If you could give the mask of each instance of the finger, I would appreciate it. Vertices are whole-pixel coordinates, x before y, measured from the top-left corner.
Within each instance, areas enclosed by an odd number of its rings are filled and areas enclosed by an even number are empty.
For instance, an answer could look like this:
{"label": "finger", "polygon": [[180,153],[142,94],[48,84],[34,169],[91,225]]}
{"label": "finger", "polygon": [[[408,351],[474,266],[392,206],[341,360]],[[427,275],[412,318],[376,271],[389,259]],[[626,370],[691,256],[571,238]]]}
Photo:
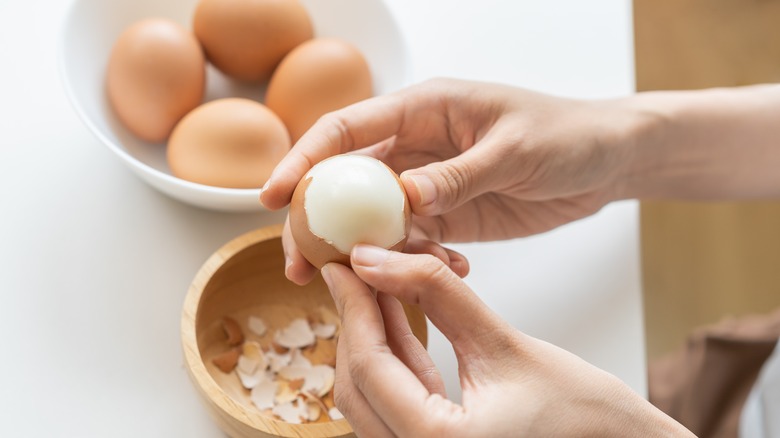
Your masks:
{"label": "finger", "polygon": [[426,350],[411,330],[404,309],[398,300],[387,294],[381,292],[377,293],[377,301],[383,317],[388,346],[393,352],[414,374],[430,393],[437,393],[446,398],[446,390],[440,373]]}
{"label": "finger", "polygon": [[[358,278],[353,271],[342,265],[331,263],[323,266],[322,273],[336,304],[342,320],[342,336],[347,336],[349,340],[345,354],[348,361],[349,375],[355,385],[383,421],[396,435],[411,436],[413,426],[425,421],[424,415],[429,408],[425,403],[431,394],[411,371],[395,356],[388,346],[381,314],[376,300],[365,283]],[[343,354],[339,360],[343,360]]]}
{"label": "finger", "polygon": [[394,296],[405,303],[418,305],[454,346],[457,353],[464,354],[483,351],[483,346],[495,343],[493,337],[498,333],[506,332],[508,326],[492,310],[487,307],[467,285],[438,258],[425,254],[421,255],[405,254],[367,245],[358,245],[352,250],[351,257],[352,267],[357,275],[370,286]]}
{"label": "finger", "polygon": [[487,135],[472,147],[457,156],[445,161],[434,162],[422,167],[405,171],[399,176],[407,193],[413,213],[422,216],[434,216],[453,210],[467,201],[504,185],[511,179],[511,175],[507,175],[505,169],[509,169],[507,163],[514,148],[498,143],[498,135]]}
{"label": "finger", "polygon": [[349,106],[321,117],[301,138],[276,167],[263,188],[260,199],[264,206],[272,210],[278,209],[288,204],[298,183],[312,166],[328,157],[379,143],[395,135],[401,128],[405,117],[406,107],[403,91],[369,99]]}
{"label": "finger", "polygon": [[309,283],[315,276],[317,272],[316,268],[308,262],[298,249],[292,234],[289,221],[289,214],[283,228],[281,238],[285,260],[285,276],[293,282],[299,285],[304,285]]}
{"label": "finger", "polygon": [[395,145],[396,137],[393,136],[373,145],[358,149],[350,153],[368,156],[384,162],[389,166],[386,160],[389,153]]}
{"label": "finger", "polygon": [[350,425],[357,436],[393,437],[394,435],[378,415],[373,410],[368,402],[353,383],[349,373],[349,358],[348,353],[349,335],[342,332],[337,343],[337,355],[334,390],[334,401],[338,409],[348,420]]}
{"label": "finger", "polygon": [[469,274],[470,266],[467,258],[456,251],[444,247],[434,241],[422,239],[410,239],[407,243],[403,251],[410,254],[429,254],[436,257],[449,266],[452,271],[462,278]]}

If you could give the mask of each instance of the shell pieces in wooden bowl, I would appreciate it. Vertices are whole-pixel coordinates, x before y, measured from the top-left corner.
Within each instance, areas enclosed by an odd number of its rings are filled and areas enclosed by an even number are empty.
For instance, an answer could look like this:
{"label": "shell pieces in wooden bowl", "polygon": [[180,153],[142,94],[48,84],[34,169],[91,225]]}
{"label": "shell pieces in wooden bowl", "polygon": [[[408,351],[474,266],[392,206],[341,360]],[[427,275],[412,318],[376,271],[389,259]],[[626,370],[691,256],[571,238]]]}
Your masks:
{"label": "shell pieces in wooden bowl", "polygon": [[[252,403],[250,390],[246,389],[234,372],[224,372],[212,360],[234,347],[229,346],[223,323],[225,317],[231,318],[239,324],[247,341],[257,342],[261,348],[272,348],[277,330],[288,326],[291,321],[300,318],[309,320],[324,308],[335,314],[335,306],[325,285],[320,276],[306,286],[297,286],[284,277],[284,259],[280,236],[283,227],[276,225],[242,235],[223,246],[206,261],[194,278],[185,299],[181,324],[182,345],[188,373],[212,417],[223,431],[232,437],[341,437],[354,435],[346,419],[330,420],[329,415],[323,415],[315,422],[304,424],[290,424],[260,410]],[[335,358],[337,335],[331,338],[318,338],[316,348],[302,349],[302,353],[314,364],[330,362]],[[417,307],[405,307],[411,329],[423,345],[427,345],[427,327],[424,315]],[[321,399],[329,411],[333,406],[332,391]],[[260,318],[267,328],[259,335],[254,318]]]}

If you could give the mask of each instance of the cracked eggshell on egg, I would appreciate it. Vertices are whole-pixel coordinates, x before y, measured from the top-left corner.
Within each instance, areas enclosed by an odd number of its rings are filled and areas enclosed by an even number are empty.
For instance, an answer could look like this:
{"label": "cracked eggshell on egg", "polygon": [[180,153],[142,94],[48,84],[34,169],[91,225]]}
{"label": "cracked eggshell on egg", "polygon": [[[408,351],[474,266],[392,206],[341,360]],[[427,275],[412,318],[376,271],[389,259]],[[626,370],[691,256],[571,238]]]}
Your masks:
{"label": "cracked eggshell on egg", "polygon": [[411,208],[401,181],[395,172],[379,160],[361,155],[336,155],[316,164],[298,184],[292,198],[289,215],[291,231],[299,250],[310,263],[319,269],[331,261],[350,266],[350,251],[356,243],[366,243],[397,251],[403,249],[411,228]]}

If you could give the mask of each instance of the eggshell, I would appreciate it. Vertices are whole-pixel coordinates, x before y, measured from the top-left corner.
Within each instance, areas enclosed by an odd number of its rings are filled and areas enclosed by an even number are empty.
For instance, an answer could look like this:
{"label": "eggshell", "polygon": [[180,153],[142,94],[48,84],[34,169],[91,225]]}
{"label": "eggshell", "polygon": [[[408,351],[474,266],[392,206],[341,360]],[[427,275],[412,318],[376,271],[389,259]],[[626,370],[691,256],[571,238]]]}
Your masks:
{"label": "eggshell", "polygon": [[[308,173],[297,185],[292,197],[289,212],[290,229],[299,251],[316,268],[321,269],[325,264],[333,262],[351,266],[350,255],[342,252],[337,249],[324,238],[313,233],[310,229],[305,203],[306,192],[312,180]],[[411,229],[411,210],[407,196],[399,177],[395,172],[382,163],[395,178],[404,196],[404,203],[403,210],[405,229],[403,238],[387,249],[398,251],[403,250]]]}
{"label": "eggshell", "polygon": [[287,55],[273,74],[268,86],[265,102],[284,122],[288,129],[293,143],[323,115],[372,96],[372,78],[368,64],[359,50],[347,42],[333,38],[318,38],[303,43]]}
{"label": "eggshell", "polygon": [[259,188],[265,183],[273,169],[290,149],[289,137],[280,119],[262,104],[243,98],[228,98],[210,102],[197,108],[183,118],[173,131],[168,145],[167,156],[170,169],[175,176],[190,181],[207,185],[232,188]]}
{"label": "eggshell", "polygon": [[307,11],[297,0],[201,0],[196,7],[193,20],[194,33],[203,46],[208,60],[224,73],[234,78],[245,81],[263,81],[269,78],[274,69],[288,52],[313,36],[313,27]]}
{"label": "eggshell", "polygon": [[114,44],[107,67],[106,85],[109,102],[121,122],[134,134],[145,141],[157,143],[167,139],[176,123],[186,114],[201,103],[205,87],[205,59],[199,44],[193,35],[175,22],[160,18],[151,18],[137,22],[126,29]]}

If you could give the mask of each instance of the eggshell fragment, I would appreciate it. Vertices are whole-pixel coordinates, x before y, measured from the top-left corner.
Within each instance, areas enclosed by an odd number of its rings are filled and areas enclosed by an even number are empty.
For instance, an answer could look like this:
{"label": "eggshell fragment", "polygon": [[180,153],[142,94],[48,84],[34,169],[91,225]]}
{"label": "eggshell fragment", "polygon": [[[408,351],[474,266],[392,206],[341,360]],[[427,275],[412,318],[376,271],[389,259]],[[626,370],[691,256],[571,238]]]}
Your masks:
{"label": "eggshell fragment", "polygon": [[223,330],[227,338],[228,345],[232,346],[236,346],[242,343],[244,339],[244,335],[242,330],[240,326],[237,321],[232,318],[228,317],[224,317],[221,322]]}
{"label": "eggshell fragment", "polygon": [[304,383],[303,389],[314,393],[321,397],[327,394],[333,388],[335,381],[335,372],[334,368],[328,365],[321,364],[313,366]]}
{"label": "eggshell fragment", "polygon": [[270,369],[273,372],[277,372],[284,367],[289,365],[291,361],[292,356],[291,352],[283,353],[278,353],[272,350],[266,353],[266,357],[267,357],[269,361]]}
{"label": "eggshell fragment", "polygon": [[290,402],[294,400],[298,397],[299,392],[297,389],[290,386],[290,382],[282,380],[278,382],[278,387],[276,395],[274,400],[275,404],[279,405],[284,404]]}
{"label": "eggshell fragment", "polygon": [[243,344],[243,354],[238,358],[237,369],[246,374],[252,374],[258,370],[265,371],[268,366],[268,361],[257,342],[252,341],[248,341]]}
{"label": "eggshell fragment", "polygon": [[306,404],[308,415],[308,421],[316,421],[320,418],[322,411],[321,407],[317,402],[307,401]]}
{"label": "eggshell fragment", "polygon": [[267,327],[264,321],[259,317],[254,316],[250,316],[248,320],[248,327],[250,331],[258,336],[264,336],[267,330]]}
{"label": "eggshell fragment", "polygon": [[336,326],[338,331],[338,327],[340,327],[340,318],[336,312],[330,308],[322,305],[318,307],[317,311],[321,321],[325,324],[330,324]]}
{"label": "eggshell fragment", "polygon": [[313,332],[317,338],[324,339],[329,339],[335,335],[337,326],[334,324],[328,324],[314,323],[311,327]]}
{"label": "eggshell fragment", "polygon": [[312,365],[311,361],[305,357],[302,353],[300,349],[291,349],[291,360],[289,364],[290,366],[294,366],[305,367],[310,368]]}
{"label": "eggshell fragment", "polygon": [[360,51],[348,42],[333,38],[316,38],[299,45],[285,57],[274,72],[268,86],[265,103],[282,119],[289,131],[292,141],[296,141],[323,115],[372,96],[372,78],[368,64]]}
{"label": "eggshell fragment", "polygon": [[202,44],[209,60],[225,74],[244,81],[260,81],[268,79],[274,69],[288,52],[313,36],[313,28],[307,10],[296,0],[200,0],[194,13],[193,26],[195,35]]}
{"label": "eggshell fragment", "polygon": [[325,405],[320,397],[311,393],[307,391],[301,391],[301,395],[305,398],[307,404],[316,404],[320,407],[322,412],[327,412],[328,410],[327,406]]}
{"label": "eggshell fragment", "polygon": [[300,392],[301,388],[302,388],[304,383],[304,379],[298,379],[294,380],[290,380],[288,383],[289,388],[294,391]]}
{"label": "eggshell fragment", "polygon": [[191,33],[175,22],[160,18],[150,18],[132,24],[119,36],[112,49],[106,72],[106,87],[109,103],[123,125],[131,132],[143,140],[156,143],[166,140],[178,121],[201,103],[205,88],[205,59],[199,43]]}
{"label": "eggshell fragment", "polygon": [[300,348],[309,346],[315,343],[316,339],[308,323],[305,319],[300,318],[293,320],[287,327],[275,332],[274,341],[280,345],[287,348]]}
{"label": "eggshell fragment", "polygon": [[[267,363],[262,348],[258,342],[254,341],[246,341],[242,346],[242,355],[250,358],[257,361],[259,363]],[[262,367],[265,368],[266,364]]]}
{"label": "eggshell fragment", "polygon": [[290,149],[290,139],[280,119],[262,104],[244,98],[227,98],[212,101],[197,108],[185,116],[176,126],[169,140],[167,154],[168,163],[172,173],[179,178],[206,185],[231,188],[259,188],[265,183],[273,169]]}
{"label": "eggshell fragment", "polygon": [[257,408],[261,410],[270,409],[274,407],[275,395],[277,391],[278,383],[270,380],[264,380],[252,388],[250,394],[250,399]]}
{"label": "eggshell fragment", "polygon": [[238,360],[235,368],[245,374],[253,374],[258,368],[259,363],[256,359],[247,357],[248,356],[241,355]]}
{"label": "eggshell fragment", "polygon": [[280,418],[285,421],[292,424],[301,424],[302,420],[308,418],[308,409],[305,402],[300,398],[280,404],[273,407],[272,412]]}
{"label": "eggshell fragment", "polygon": [[260,383],[266,380],[266,374],[264,370],[259,368],[254,371],[250,373],[246,373],[242,371],[237,367],[235,371],[239,378],[243,386],[247,389],[252,389]]}
{"label": "eggshell fragment", "polygon": [[278,374],[281,377],[290,381],[304,379],[302,390],[317,395],[321,397],[328,393],[332,388],[335,381],[335,369],[327,365],[320,364],[309,367],[301,366],[288,366],[281,369]]}
{"label": "eggshell fragment", "polygon": [[232,371],[236,368],[238,361],[241,356],[241,350],[238,348],[233,348],[221,354],[216,356],[212,359],[212,363],[224,373],[228,373]]}
{"label": "eggshell fragment", "polygon": [[[335,380],[335,364],[328,364],[334,356],[314,352],[314,345],[325,344],[331,348],[335,347],[335,342],[321,341],[314,334],[312,327],[317,327],[318,331],[325,331],[327,336],[332,336],[340,324],[339,318],[329,307],[321,305],[309,313],[306,318],[292,318],[287,325],[274,333],[275,337],[281,335],[282,339],[290,338],[296,343],[305,343],[298,338],[306,337],[314,340],[313,344],[300,347],[290,347],[281,352],[267,346],[262,347],[260,343],[268,340],[245,340],[240,346],[234,347],[230,351],[212,357],[212,361],[216,363],[229,353],[238,355],[231,366],[240,384],[245,388],[243,392],[258,410],[267,415],[274,415],[282,420],[296,424],[322,421],[323,414],[328,412],[327,400],[332,400],[328,394],[332,391]],[[235,328],[241,328],[233,318],[225,317],[221,320],[223,327],[228,327],[227,331],[235,333]],[[258,317],[250,316],[247,321],[247,326],[254,326],[263,320]],[[263,322],[261,328],[268,331]]]}
{"label": "eggshell fragment", "polygon": [[271,342],[270,346],[273,351],[279,354],[285,354],[290,353],[290,349],[286,347],[284,347],[275,342]]}
{"label": "eggshell fragment", "polygon": [[309,367],[297,365],[289,365],[284,367],[279,370],[278,375],[283,378],[289,380],[305,379],[308,375],[312,367],[310,365]]}
{"label": "eggshell fragment", "polygon": [[356,243],[367,243],[393,250],[403,250],[411,228],[411,211],[405,191],[397,175],[381,161],[363,155],[338,155],[320,162],[310,169],[295,189],[290,206],[289,216],[291,232],[299,250],[306,259],[318,269],[331,261],[350,266],[350,250]]}

